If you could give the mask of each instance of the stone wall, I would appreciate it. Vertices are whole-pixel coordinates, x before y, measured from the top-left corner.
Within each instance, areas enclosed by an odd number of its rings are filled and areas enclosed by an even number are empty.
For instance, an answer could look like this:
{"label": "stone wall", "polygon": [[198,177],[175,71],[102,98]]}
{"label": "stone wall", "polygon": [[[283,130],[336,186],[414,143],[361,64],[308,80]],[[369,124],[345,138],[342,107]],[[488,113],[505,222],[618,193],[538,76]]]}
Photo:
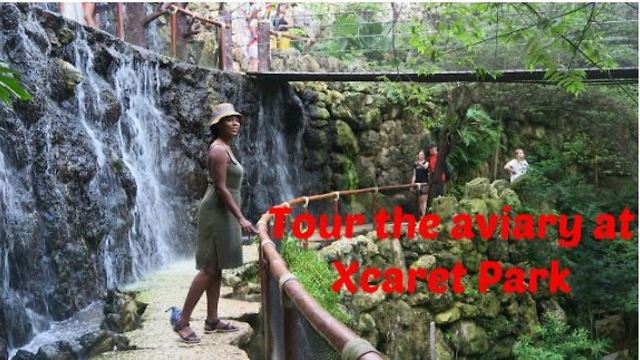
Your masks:
{"label": "stone wall", "polygon": [[[527,270],[529,266],[520,244],[495,238],[489,239],[456,240],[448,238],[449,228],[444,227],[436,240],[428,240],[420,237],[410,240],[404,236],[399,240],[380,240],[372,233],[338,241],[322,249],[319,254],[328,262],[340,261],[347,265],[353,261],[360,263],[360,272],[369,266],[380,269],[399,268],[406,276],[408,268],[424,268],[428,270],[441,267],[449,269],[461,261],[470,274],[461,280],[467,291],[457,295],[449,291],[439,294],[429,291],[425,282],[419,280],[415,293],[387,294],[380,289],[373,293],[359,291],[352,295],[345,290],[341,294],[342,302],[354,315],[355,331],[393,359],[429,359],[429,327],[432,320],[437,324],[436,351],[438,360],[459,359],[512,359],[512,347],[519,335],[531,334],[545,312],[552,312],[565,321],[566,316],[556,300],[546,290],[533,294],[505,294],[497,287],[481,295],[477,290],[477,273],[481,260],[499,261],[506,267],[518,266]],[[518,202],[517,196],[505,181],[500,180],[490,184],[487,178],[478,178],[467,184],[464,197],[459,200],[451,196],[441,197],[435,200],[432,212],[438,215],[446,226],[450,226],[452,216],[457,213],[482,214],[499,213],[502,204]],[[352,277],[355,284],[361,276],[359,272]]]}

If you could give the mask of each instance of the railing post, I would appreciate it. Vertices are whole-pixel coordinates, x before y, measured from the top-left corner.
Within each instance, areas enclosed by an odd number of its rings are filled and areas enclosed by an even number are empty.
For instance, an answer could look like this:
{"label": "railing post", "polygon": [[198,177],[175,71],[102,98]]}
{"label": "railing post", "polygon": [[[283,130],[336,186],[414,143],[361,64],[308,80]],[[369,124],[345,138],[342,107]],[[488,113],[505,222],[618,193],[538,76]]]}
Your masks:
{"label": "railing post", "polygon": [[232,21],[231,14],[226,10],[220,10],[220,20],[225,26],[224,28],[220,27],[219,29],[220,33],[219,56],[220,56],[220,70],[225,71],[233,71],[232,44]]}
{"label": "railing post", "polygon": [[[264,360],[271,360],[272,344],[272,337],[270,323],[270,313],[269,308],[271,301],[269,287],[270,273],[268,267],[268,261],[264,257],[261,245],[259,243],[259,267],[261,286],[261,291],[263,323],[263,342]],[[271,233],[271,229],[268,225],[268,233]]]}
{"label": "railing post", "polygon": [[177,13],[176,11],[172,11],[170,17],[171,42],[172,50],[172,56],[173,58],[177,58],[177,31],[178,33],[177,24]]}
{"label": "railing post", "polygon": [[270,72],[270,25],[268,21],[263,21],[258,22],[258,71],[263,72]]}
{"label": "railing post", "polygon": [[124,16],[123,5],[121,2],[117,2],[117,37],[121,40],[125,40],[124,23]]}
{"label": "railing post", "polygon": [[293,305],[285,290],[281,291],[282,308],[283,318],[284,352],[284,360],[295,360],[294,346],[295,346],[294,336],[293,321]]}

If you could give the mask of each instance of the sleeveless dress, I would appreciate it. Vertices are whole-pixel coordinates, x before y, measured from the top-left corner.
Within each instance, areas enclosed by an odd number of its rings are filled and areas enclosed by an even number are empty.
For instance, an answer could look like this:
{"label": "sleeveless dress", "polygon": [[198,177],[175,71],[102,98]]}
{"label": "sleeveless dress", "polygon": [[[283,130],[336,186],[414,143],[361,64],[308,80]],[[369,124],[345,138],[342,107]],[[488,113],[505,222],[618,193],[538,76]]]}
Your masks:
{"label": "sleeveless dress", "polygon": [[[243,264],[242,249],[242,235],[241,228],[237,220],[229,210],[216,190],[212,180],[208,177],[209,185],[201,202],[198,214],[196,257],[196,269],[201,270],[228,269],[238,267]],[[227,164],[226,175],[226,186],[237,205],[241,208],[241,194],[240,190],[243,176],[243,167],[227,152],[230,160]]]}

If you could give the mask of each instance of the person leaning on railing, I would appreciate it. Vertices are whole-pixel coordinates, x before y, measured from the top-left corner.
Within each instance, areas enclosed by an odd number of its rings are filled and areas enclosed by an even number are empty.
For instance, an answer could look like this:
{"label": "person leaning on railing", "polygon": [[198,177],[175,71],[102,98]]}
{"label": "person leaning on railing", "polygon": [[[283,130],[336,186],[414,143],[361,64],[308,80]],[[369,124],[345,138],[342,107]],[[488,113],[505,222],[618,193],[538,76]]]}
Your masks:
{"label": "person leaning on railing", "polygon": [[230,148],[231,142],[239,133],[243,117],[240,113],[236,112],[232,104],[224,103],[215,107],[210,125],[213,140],[209,147],[207,155],[208,179],[209,185],[199,208],[198,217],[196,256],[196,268],[200,271],[193,280],[180,315],[172,314],[170,319],[174,329],[179,335],[182,342],[197,343],[201,340],[190,327],[189,321],[192,313],[203,292],[207,292],[207,316],[204,326],[204,333],[227,332],[238,331],[237,327],[230,323],[221,321],[218,316],[218,305],[220,294],[222,269],[239,267],[243,264],[242,247],[242,233],[247,235],[259,232],[241,213],[241,194],[240,190],[244,170]]}

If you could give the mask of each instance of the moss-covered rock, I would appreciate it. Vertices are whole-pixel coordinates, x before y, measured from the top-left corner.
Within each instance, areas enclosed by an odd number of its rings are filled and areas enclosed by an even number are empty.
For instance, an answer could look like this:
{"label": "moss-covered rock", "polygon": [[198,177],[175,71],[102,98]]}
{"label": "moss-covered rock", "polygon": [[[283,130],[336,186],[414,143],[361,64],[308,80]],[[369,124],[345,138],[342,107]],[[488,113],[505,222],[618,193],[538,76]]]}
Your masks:
{"label": "moss-covered rock", "polygon": [[439,325],[448,324],[452,323],[460,319],[461,315],[461,313],[460,309],[456,306],[454,306],[446,311],[436,314],[435,318],[435,322]]}
{"label": "moss-covered rock", "polygon": [[410,268],[415,269],[423,268],[426,269],[431,269],[435,266],[436,262],[436,257],[432,255],[423,255],[416,261],[411,264]]}
{"label": "moss-covered rock", "polygon": [[[472,180],[465,185],[464,197],[470,199],[482,199],[488,197],[492,193],[491,189],[491,185],[488,178],[477,178]],[[492,190],[495,191],[495,189]]]}
{"label": "moss-covered rock", "polygon": [[321,107],[317,105],[310,105],[307,109],[308,114],[311,118],[315,118],[319,119],[326,120],[330,119],[331,116],[329,112],[325,107]]}
{"label": "moss-covered rock", "polygon": [[350,156],[353,156],[359,152],[358,143],[355,136],[353,132],[347,123],[343,121],[339,120],[336,123],[336,129],[337,135],[336,144],[339,150]]}
{"label": "moss-covered rock", "polygon": [[487,334],[484,328],[483,328],[472,321],[466,320],[462,320],[451,326],[451,327],[447,332],[451,341],[454,345],[454,347],[459,349],[462,355],[480,355],[486,352],[489,348],[489,343]]}

